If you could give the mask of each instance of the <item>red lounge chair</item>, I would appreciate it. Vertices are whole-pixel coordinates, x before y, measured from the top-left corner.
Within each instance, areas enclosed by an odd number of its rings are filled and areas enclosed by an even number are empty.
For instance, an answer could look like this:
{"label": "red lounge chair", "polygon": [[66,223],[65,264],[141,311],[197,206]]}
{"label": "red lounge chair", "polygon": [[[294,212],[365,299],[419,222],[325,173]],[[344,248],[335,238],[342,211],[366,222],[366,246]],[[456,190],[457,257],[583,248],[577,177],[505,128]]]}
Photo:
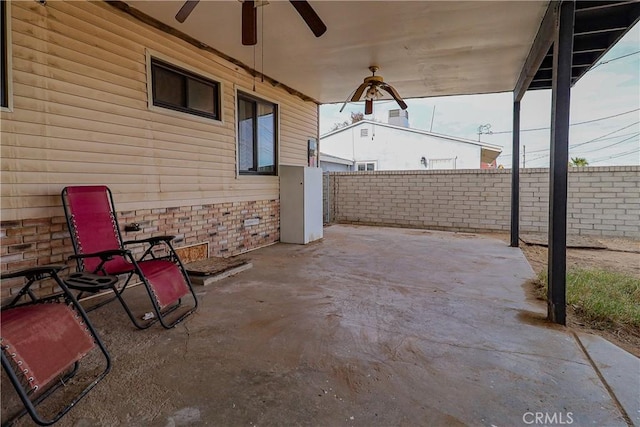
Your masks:
{"label": "red lounge chair", "polygon": [[[82,308],[57,273],[67,266],[42,266],[4,274],[0,278],[4,280],[22,277],[26,278],[26,283],[14,299],[0,310],[1,331],[1,364],[24,406],[24,410],[18,411],[3,421],[3,425],[9,425],[27,412],[38,425],[50,425],[58,421],[110,372],[111,364],[109,355]],[[85,388],[68,397],[69,387],[64,387],[79,370],[80,362],[91,353],[101,354],[105,366],[101,373],[83,369],[79,386]],[[33,284],[44,279],[54,279],[62,293],[39,299],[31,288]],[[55,408],[46,407],[44,416],[36,407],[49,396],[62,396],[54,398],[64,400]],[[118,278],[104,278],[103,280],[116,282]],[[78,387],[75,383],[72,392]]]}
{"label": "red lounge chair", "polygon": [[[75,259],[79,271],[105,275],[126,275],[124,285],[118,288],[115,284],[111,287],[134,325],[140,329],[145,329],[158,320],[167,329],[172,328],[196,310],[198,302],[185,269],[171,244],[174,236],[159,236],[133,241],[123,241],[118,223],[111,192],[106,186],[74,186],[63,188],[62,198],[68,225],[75,252],[71,259]],[[144,323],[139,322],[122,295],[135,274],[144,285],[153,304],[154,318]],[[135,244],[148,246],[140,258],[136,259],[126,247]],[[182,299],[191,295],[192,302],[186,306],[182,304]],[[159,257],[158,252],[164,252]]]}

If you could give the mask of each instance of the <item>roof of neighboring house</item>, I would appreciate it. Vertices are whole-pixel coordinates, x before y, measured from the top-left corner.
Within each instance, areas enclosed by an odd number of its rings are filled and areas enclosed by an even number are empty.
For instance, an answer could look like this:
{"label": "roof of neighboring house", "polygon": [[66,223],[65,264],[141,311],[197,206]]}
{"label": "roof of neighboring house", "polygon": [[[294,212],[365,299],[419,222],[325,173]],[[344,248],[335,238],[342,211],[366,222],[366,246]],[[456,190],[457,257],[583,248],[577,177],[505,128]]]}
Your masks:
{"label": "roof of neighboring house", "polygon": [[408,128],[401,126],[394,125],[365,119],[349,125],[329,132],[321,136],[320,139],[326,138],[356,127],[366,124],[389,128],[403,132],[407,132],[445,139],[453,141],[476,145],[484,149],[498,152],[502,152],[502,147],[497,145],[452,136],[439,134],[423,130]]}
{"label": "roof of neighboring house", "polygon": [[320,152],[320,161],[333,163],[347,165],[353,165],[353,160],[348,159],[335,156]]}

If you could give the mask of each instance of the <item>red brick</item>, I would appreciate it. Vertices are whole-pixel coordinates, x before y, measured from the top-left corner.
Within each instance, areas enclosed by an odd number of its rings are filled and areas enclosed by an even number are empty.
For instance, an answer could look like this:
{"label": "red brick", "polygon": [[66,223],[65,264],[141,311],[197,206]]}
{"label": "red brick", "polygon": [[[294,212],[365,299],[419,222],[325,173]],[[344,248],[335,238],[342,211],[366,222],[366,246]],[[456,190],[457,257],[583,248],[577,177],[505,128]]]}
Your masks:
{"label": "red brick", "polygon": [[22,243],[23,241],[22,236],[20,235],[15,235],[17,236],[9,237],[4,237],[0,240],[0,244],[3,246],[13,245]]}
{"label": "red brick", "polygon": [[31,227],[27,227],[19,228],[8,229],[7,232],[7,236],[22,236],[36,234],[37,230],[35,226]]}

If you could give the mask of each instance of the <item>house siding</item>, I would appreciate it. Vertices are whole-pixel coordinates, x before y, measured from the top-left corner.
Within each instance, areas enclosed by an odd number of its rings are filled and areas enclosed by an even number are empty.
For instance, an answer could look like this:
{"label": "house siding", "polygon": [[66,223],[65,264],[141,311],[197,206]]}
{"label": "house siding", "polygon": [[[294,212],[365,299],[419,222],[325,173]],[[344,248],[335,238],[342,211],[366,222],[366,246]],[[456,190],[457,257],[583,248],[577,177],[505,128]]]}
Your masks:
{"label": "house siding", "polygon": [[[95,2],[50,2],[43,6],[38,3],[13,1],[10,5],[13,51],[13,112],[2,112],[2,220],[51,217],[60,214],[59,192],[65,185],[108,184],[113,191],[117,207],[125,210],[278,199],[278,177],[236,177],[236,144],[235,89],[251,91],[255,81],[247,72],[217,56],[144,24],[105,3]],[[146,55],[147,49],[213,76],[222,84],[222,122],[208,121],[196,116],[151,110],[147,106],[147,82]],[[283,164],[306,164],[306,139],[317,136],[317,106],[257,80],[256,94],[279,104],[279,161]]]}
{"label": "house siding", "polygon": [[[307,139],[318,135],[317,105],[254,77],[242,68],[210,52],[141,22],[132,16],[103,2],[51,1],[44,6],[36,2],[11,1],[8,5],[11,20],[13,109],[1,112],[1,267],[3,271],[35,265],[64,262],[72,250],[61,204],[60,192],[67,185],[105,184],[112,189],[121,227],[130,222],[142,222],[144,230],[126,238],[141,238],[159,234],[178,235],[177,246],[208,242],[210,256],[234,255],[279,240],[279,181],[277,176],[237,176],[236,168],[236,90],[244,91],[279,104],[279,127],[278,164],[307,164]],[[148,107],[147,58],[149,52],[221,82],[222,121],[212,121],[201,117]],[[244,228],[244,219],[260,217],[260,225]],[[3,283],[3,297],[12,291]]]}

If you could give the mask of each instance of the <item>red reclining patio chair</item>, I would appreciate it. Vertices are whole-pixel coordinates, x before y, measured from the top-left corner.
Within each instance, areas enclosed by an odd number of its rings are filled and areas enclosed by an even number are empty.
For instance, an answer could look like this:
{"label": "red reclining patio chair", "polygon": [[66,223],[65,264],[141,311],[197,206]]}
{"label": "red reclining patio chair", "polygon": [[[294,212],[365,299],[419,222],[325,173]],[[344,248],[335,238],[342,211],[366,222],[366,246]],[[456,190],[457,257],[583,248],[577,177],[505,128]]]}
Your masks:
{"label": "red reclining patio chair", "polygon": [[[158,236],[140,240],[123,241],[118,223],[111,192],[106,186],[71,186],[63,189],[62,198],[68,225],[75,252],[71,258],[77,261],[78,270],[102,275],[126,275],[124,285],[119,287],[114,284],[112,289],[134,325],[140,329],[145,329],[158,320],[167,329],[174,327],[197,309],[198,301],[187,274],[171,243],[175,236]],[[139,322],[122,295],[135,274],[144,285],[151,300],[155,317],[146,323]],[[141,257],[136,259],[127,246],[144,244],[148,245]],[[192,302],[186,306],[182,304],[182,299],[191,295]],[[159,256],[160,251],[164,252]]]}
{"label": "red reclining patio chair", "polygon": [[[108,353],[82,308],[57,273],[67,266],[41,266],[0,275],[2,280],[24,277],[26,281],[21,290],[10,303],[2,307],[0,314],[1,330],[0,334],[1,364],[24,406],[22,410],[14,410],[10,395],[3,385],[3,410],[13,414],[6,417],[2,425],[9,425],[27,412],[38,425],[50,425],[58,421],[110,372],[111,362]],[[43,298],[37,298],[31,286],[44,279],[53,279],[62,292]],[[103,280],[116,282],[118,278],[104,278]],[[87,361],[80,370],[80,361]],[[49,397],[53,398],[43,403]]]}

